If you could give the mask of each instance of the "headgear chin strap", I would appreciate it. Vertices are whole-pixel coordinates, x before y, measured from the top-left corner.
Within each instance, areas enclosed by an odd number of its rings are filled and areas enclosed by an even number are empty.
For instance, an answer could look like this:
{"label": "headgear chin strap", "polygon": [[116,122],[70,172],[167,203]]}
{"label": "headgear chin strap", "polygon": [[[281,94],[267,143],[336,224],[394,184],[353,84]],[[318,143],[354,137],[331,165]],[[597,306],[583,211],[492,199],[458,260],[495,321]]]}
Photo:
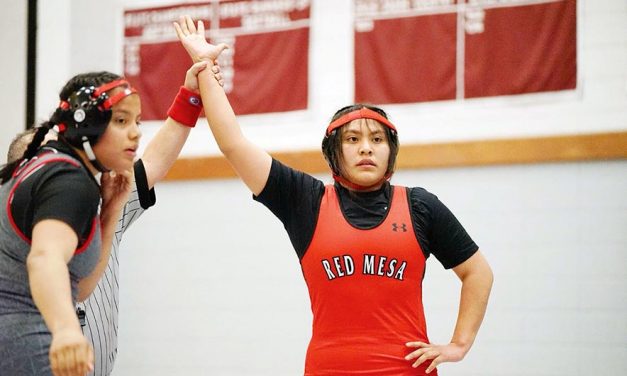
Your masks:
{"label": "headgear chin strap", "polygon": [[[127,80],[119,79],[104,84],[98,87],[90,86],[82,87],[72,94],[67,99],[60,102],[59,107],[61,121],[58,125],[58,131],[70,145],[84,150],[91,163],[101,172],[109,171],[97,159],[93,151],[93,147],[98,141],[104,132],[111,118],[112,113],[111,108],[127,96],[137,93]],[[122,85],[124,89],[111,96],[107,92]]]}
{"label": "headgear chin strap", "polygon": [[[372,119],[377,121],[390,129],[394,135],[397,133],[396,127],[386,118],[380,114],[366,107],[361,108],[350,112],[343,115],[330,123],[326,130],[325,137],[329,137],[333,131],[354,120],[359,119]],[[336,170],[331,164],[330,160],[328,160],[333,174],[333,179],[337,182],[353,190],[363,191],[372,189],[391,179],[392,173],[387,174],[374,184],[367,186],[360,185],[349,181],[349,180],[339,175]]]}

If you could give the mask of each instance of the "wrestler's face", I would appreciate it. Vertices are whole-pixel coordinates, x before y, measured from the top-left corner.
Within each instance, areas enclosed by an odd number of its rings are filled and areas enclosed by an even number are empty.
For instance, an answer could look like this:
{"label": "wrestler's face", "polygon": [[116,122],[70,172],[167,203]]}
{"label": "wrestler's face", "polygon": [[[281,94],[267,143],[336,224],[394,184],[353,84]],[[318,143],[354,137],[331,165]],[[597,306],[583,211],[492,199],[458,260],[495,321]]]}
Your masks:
{"label": "wrestler's face", "polygon": [[[139,128],[139,123],[141,115],[141,102],[138,94],[133,94],[124,98],[115,104],[112,108],[112,116],[109,123],[101,137],[93,148],[97,158],[106,168],[117,172],[128,171],[132,169],[135,159],[141,136],[141,132]],[[120,88],[115,88],[110,95],[114,95],[116,90],[124,90]]]}
{"label": "wrestler's face", "polygon": [[384,176],[387,170],[390,153],[390,148],[384,126],[375,120],[362,118],[354,120],[348,123],[341,128],[342,166],[342,174],[344,178],[355,184],[368,187],[373,186],[368,190],[375,190],[380,188]]}

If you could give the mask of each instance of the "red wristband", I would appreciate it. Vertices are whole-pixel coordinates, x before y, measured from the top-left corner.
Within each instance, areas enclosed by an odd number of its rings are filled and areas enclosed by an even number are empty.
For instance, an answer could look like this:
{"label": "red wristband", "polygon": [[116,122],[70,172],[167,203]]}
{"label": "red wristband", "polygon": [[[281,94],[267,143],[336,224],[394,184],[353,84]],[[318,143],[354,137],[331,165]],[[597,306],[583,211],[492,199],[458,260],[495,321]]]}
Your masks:
{"label": "red wristband", "polygon": [[188,127],[194,127],[196,124],[203,106],[202,105],[202,101],[199,95],[181,86],[172,104],[168,110],[167,115],[174,120]]}

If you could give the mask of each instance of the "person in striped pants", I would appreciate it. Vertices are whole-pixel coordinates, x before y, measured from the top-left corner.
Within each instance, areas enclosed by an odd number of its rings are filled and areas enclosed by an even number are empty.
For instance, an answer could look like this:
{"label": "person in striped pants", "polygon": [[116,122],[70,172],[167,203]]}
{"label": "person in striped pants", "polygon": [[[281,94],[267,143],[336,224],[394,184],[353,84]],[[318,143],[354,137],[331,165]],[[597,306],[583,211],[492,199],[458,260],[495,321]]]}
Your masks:
{"label": "person in striped pants", "polygon": [[[109,376],[112,372],[117,354],[119,311],[119,255],[120,243],[125,232],[145,211],[156,203],[154,184],[163,179],[177,158],[192,128],[196,124],[202,105],[198,91],[197,75],[208,65],[205,61],[193,65],[187,72],[184,83],[168,112],[168,117],[157,133],[148,144],[142,158],[134,163],[135,184],[123,209],[115,230],[109,255],[103,255],[99,266],[102,270],[95,278],[82,280],[79,287],[77,311],[84,333],[94,348],[94,369],[90,376]],[[7,159],[8,163],[20,158],[33,137],[36,129],[32,128],[15,136],[9,148]],[[217,81],[222,85],[222,78],[218,66],[214,66],[212,70]],[[51,135],[44,142],[55,137]]]}

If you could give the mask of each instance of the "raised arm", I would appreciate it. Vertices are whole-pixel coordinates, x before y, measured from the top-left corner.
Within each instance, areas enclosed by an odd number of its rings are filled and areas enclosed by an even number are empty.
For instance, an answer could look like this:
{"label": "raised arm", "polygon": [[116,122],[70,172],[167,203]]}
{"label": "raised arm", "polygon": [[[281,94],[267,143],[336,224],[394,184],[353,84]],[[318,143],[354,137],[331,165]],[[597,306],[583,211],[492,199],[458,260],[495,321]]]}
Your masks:
{"label": "raised arm", "polygon": [[[176,160],[189,135],[192,124],[185,125],[169,116],[165,122],[148,144],[144,153],[142,159],[146,172],[148,187],[152,188],[156,183],[164,178]],[[204,61],[195,63],[187,72],[183,86],[191,92],[198,94],[198,74],[206,68],[209,63]]]}
{"label": "raised arm", "polygon": [[[247,139],[243,134],[231,106],[223,89],[213,77],[210,70],[203,70],[198,76],[200,91],[207,120],[214,137],[221,151],[239,176],[253,193],[257,195],[262,191],[266,184],[270,170],[272,159],[268,153]],[[213,62],[227,46],[223,45],[214,46],[208,43],[205,38],[204,26],[200,20],[197,28],[190,17],[181,18],[179,23],[174,24],[177,34],[183,45],[194,61],[204,61]]]}

